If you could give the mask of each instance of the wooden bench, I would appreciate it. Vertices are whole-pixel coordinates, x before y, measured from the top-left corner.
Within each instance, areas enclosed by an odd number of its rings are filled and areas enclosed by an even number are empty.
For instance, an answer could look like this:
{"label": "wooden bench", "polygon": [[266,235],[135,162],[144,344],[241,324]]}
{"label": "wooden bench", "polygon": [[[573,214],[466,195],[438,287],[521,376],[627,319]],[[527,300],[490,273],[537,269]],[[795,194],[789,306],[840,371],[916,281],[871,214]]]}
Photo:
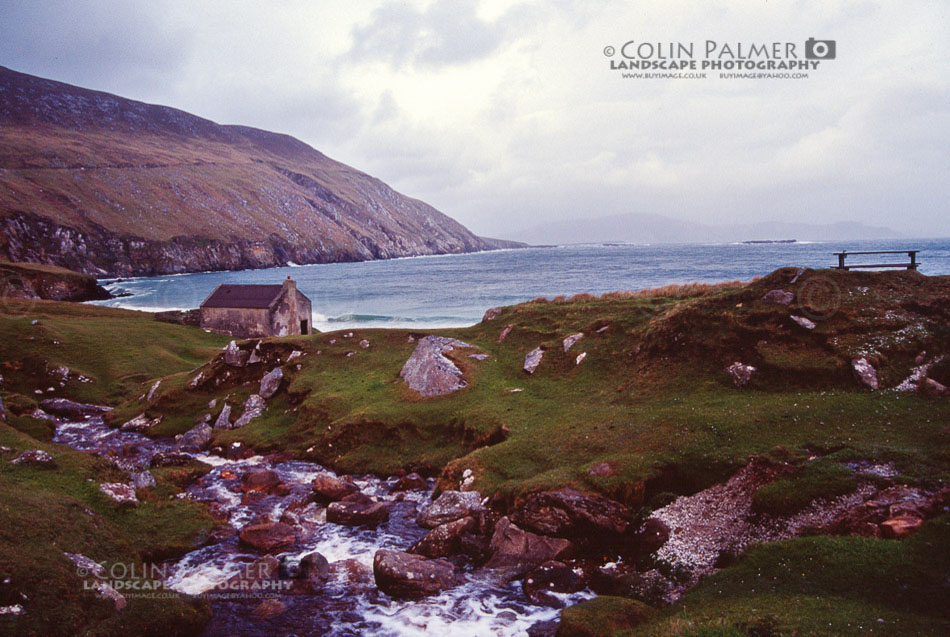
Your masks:
{"label": "wooden bench", "polygon": [[[873,251],[851,252],[846,251],[833,253],[838,257],[838,264],[834,269],[846,270],[861,268],[895,268],[899,267],[911,270],[917,270],[919,265],[916,256],[920,250],[894,250],[892,251]],[[846,265],[845,260],[847,256],[856,255],[877,255],[880,254],[905,254],[909,255],[910,263],[887,263],[865,264],[858,264]]]}

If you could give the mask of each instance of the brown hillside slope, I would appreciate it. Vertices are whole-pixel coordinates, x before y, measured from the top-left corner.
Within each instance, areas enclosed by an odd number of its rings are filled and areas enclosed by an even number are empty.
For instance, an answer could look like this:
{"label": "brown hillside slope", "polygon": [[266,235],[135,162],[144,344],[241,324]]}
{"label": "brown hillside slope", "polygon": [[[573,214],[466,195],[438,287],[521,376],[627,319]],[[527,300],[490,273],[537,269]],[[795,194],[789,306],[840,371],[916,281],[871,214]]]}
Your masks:
{"label": "brown hillside slope", "polygon": [[89,273],[146,274],[283,265],[288,261],[308,263],[362,260],[414,255],[468,252],[491,247],[460,224],[425,203],[401,195],[381,181],[331,159],[292,137],[240,126],[223,126],[172,108],[147,104],[31,76],[0,67],[0,256],[10,260],[54,264]]}

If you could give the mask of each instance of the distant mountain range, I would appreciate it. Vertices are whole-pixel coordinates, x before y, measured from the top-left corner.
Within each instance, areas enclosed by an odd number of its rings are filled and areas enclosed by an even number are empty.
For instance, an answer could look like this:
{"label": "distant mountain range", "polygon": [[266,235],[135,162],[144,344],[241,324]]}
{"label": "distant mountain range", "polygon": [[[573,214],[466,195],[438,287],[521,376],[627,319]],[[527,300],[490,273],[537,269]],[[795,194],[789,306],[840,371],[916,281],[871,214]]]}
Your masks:
{"label": "distant mountain range", "polygon": [[900,238],[901,234],[888,228],[870,226],[855,222],[841,222],[829,224],[812,224],[796,222],[761,222],[750,224],[717,225],[683,221],[660,215],[632,213],[564,222],[547,223],[511,233],[516,239],[533,244],[603,243],[613,242],[630,243],[684,243],[795,239],[800,240],[848,240]]}
{"label": "distant mountain range", "polygon": [[505,240],[482,239],[428,204],[400,194],[380,180],[331,159],[293,137],[241,126],[224,126],[173,108],[148,104],[0,68],[0,258],[57,265],[92,274],[140,275],[358,260],[477,251],[519,245]]}

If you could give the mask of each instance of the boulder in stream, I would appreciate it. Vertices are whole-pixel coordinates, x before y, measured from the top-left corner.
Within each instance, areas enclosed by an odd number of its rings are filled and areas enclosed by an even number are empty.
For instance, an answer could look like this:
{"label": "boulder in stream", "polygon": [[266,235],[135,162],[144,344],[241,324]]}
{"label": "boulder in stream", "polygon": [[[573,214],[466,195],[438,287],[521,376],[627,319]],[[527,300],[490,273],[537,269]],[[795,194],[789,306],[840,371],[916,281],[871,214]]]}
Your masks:
{"label": "boulder in stream", "polygon": [[213,438],[213,429],[208,423],[200,423],[184,434],[178,442],[178,447],[180,451],[187,452],[198,452],[206,448]]}
{"label": "boulder in stream", "polygon": [[482,496],[476,491],[444,491],[436,500],[421,510],[418,515],[416,521],[419,526],[431,529],[446,523],[485,511],[485,507],[481,504]]}
{"label": "boulder in stream", "polygon": [[358,487],[354,484],[334,477],[325,473],[321,473],[314,478],[311,484],[314,495],[314,499],[323,503],[327,503],[341,500],[348,496],[359,492]]}
{"label": "boulder in stream", "polygon": [[379,589],[393,597],[413,599],[433,595],[456,585],[455,565],[447,561],[429,559],[422,556],[404,552],[381,549],[377,551],[374,557],[373,570],[376,583]]}
{"label": "boulder in stream", "polygon": [[267,553],[292,546],[297,540],[293,527],[283,523],[265,523],[249,525],[243,528],[239,533],[240,543]]}
{"label": "boulder in stream", "polygon": [[340,501],[329,503],[326,512],[326,518],[327,522],[350,526],[360,526],[375,527],[389,519],[389,503],[376,501],[360,492],[349,496]]}
{"label": "boulder in stream", "polygon": [[63,398],[50,398],[40,402],[39,406],[45,412],[62,418],[83,419],[89,417],[102,416],[112,411],[111,407],[76,402]]}

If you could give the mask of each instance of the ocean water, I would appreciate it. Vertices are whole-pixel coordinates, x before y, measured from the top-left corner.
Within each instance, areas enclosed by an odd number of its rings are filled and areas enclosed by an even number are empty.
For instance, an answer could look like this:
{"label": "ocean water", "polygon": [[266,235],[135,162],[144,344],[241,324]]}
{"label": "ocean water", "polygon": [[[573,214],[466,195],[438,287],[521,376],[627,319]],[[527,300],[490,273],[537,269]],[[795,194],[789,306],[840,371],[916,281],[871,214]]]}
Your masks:
{"label": "ocean water", "polygon": [[[917,249],[921,272],[928,275],[950,275],[950,239],[910,239],[843,242],[804,242],[789,244],[574,245],[353,263],[312,265],[230,272],[213,272],[138,278],[103,282],[108,289],[132,294],[96,304],[150,311],[196,308],[220,283],[275,284],[292,275],[300,290],[313,301],[314,327],[322,331],[363,327],[437,328],[466,326],[478,322],[487,308],[522,302],[539,297],[644,289],[675,283],[747,280],[784,266],[827,267],[837,264],[833,252],[844,250],[852,251]],[[847,263],[906,262],[906,254],[851,257]]]}

